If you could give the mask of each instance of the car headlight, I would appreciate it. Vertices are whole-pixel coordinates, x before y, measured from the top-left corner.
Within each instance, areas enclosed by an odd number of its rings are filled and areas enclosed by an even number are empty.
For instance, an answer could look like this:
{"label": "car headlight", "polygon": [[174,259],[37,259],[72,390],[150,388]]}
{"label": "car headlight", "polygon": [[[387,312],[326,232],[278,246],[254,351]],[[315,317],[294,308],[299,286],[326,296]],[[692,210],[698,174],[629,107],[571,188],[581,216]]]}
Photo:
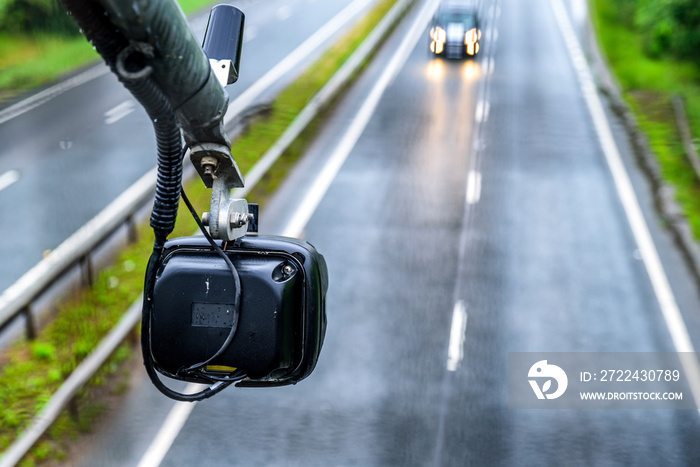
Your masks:
{"label": "car headlight", "polygon": [[479,42],[478,42],[481,38],[481,31],[477,28],[473,28],[465,33],[464,43],[466,47],[466,51],[468,55],[474,55],[478,53],[480,48]]}
{"label": "car headlight", "polygon": [[442,53],[446,39],[446,34],[445,30],[438,26],[436,26],[430,29],[430,36],[432,40],[430,45],[430,49],[432,53],[438,54]]}

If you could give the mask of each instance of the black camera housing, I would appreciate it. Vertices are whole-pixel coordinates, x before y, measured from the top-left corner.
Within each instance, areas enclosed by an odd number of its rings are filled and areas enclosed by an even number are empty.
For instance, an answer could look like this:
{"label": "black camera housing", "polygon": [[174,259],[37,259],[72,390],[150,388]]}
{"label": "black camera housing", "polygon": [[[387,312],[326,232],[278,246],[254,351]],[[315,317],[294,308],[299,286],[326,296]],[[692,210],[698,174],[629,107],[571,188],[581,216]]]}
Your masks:
{"label": "black camera housing", "polygon": [[[172,239],[165,244],[155,281],[150,326],[150,354],[157,369],[165,375],[189,382],[212,383],[208,376],[217,377],[237,371],[247,375],[236,386],[278,386],[294,384],[308,376],[314,369],[324,340],[326,324],[325,297],[328,285],[327,267],[323,256],[309,243],[285,237],[247,235],[229,244],[225,252],[240,277],[241,299],[238,311],[233,309],[235,284],[230,268],[204,237],[188,237]],[[233,326],[237,326],[233,339],[221,354],[196,373],[181,371],[209,359],[222,347]]]}

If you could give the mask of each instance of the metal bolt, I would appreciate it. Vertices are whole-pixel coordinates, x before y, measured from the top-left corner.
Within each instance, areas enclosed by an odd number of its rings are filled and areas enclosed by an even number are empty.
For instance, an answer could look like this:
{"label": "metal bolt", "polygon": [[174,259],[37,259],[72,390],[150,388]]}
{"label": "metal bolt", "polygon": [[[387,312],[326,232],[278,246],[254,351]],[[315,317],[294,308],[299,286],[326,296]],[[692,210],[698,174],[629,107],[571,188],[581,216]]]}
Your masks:
{"label": "metal bolt", "polygon": [[245,221],[241,213],[237,212],[233,212],[230,217],[230,222],[231,228],[237,228],[242,227],[245,223]]}
{"label": "metal bolt", "polygon": [[239,212],[232,212],[230,218],[230,224],[231,228],[238,228],[243,226],[253,219],[254,216],[251,214],[243,214]]}
{"label": "metal bolt", "polygon": [[283,268],[283,273],[286,275],[291,275],[294,270],[293,270],[292,266],[288,265],[285,265]]}
{"label": "metal bolt", "polygon": [[202,170],[205,175],[211,175],[213,176],[216,169],[218,165],[218,160],[214,157],[210,156],[202,157],[201,162]]}
{"label": "metal bolt", "polygon": [[229,220],[231,228],[237,228],[241,226],[240,223],[240,219],[241,215],[237,212],[232,212]]}

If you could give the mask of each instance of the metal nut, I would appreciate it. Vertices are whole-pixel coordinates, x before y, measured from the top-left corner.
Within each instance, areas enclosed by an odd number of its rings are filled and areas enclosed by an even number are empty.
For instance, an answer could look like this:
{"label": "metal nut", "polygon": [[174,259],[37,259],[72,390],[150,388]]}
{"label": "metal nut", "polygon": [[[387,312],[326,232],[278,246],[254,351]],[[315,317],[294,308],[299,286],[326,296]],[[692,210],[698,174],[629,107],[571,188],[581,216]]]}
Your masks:
{"label": "metal nut", "polygon": [[239,212],[233,212],[230,217],[230,224],[231,228],[238,228],[243,226],[248,223],[248,221],[252,219],[252,215],[250,214],[245,215]]}
{"label": "metal nut", "polygon": [[203,173],[207,175],[213,175],[215,171],[218,166],[218,161],[215,157],[209,156],[203,156],[200,163],[202,167]]}

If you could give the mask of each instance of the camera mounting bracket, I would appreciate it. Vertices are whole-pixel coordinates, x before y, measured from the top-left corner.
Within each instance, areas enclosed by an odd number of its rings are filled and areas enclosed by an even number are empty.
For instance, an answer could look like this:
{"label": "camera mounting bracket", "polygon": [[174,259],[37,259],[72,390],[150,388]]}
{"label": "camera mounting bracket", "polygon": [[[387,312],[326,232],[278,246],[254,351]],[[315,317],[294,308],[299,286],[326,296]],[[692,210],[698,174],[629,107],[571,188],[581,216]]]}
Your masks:
{"label": "camera mounting bracket", "polygon": [[254,219],[254,215],[249,213],[247,201],[244,199],[231,197],[231,190],[233,187],[230,182],[221,177],[214,177],[212,187],[212,191],[210,211],[203,214],[202,219],[203,223],[208,226],[211,236],[226,241],[231,241],[243,237],[248,230],[248,223]]}

